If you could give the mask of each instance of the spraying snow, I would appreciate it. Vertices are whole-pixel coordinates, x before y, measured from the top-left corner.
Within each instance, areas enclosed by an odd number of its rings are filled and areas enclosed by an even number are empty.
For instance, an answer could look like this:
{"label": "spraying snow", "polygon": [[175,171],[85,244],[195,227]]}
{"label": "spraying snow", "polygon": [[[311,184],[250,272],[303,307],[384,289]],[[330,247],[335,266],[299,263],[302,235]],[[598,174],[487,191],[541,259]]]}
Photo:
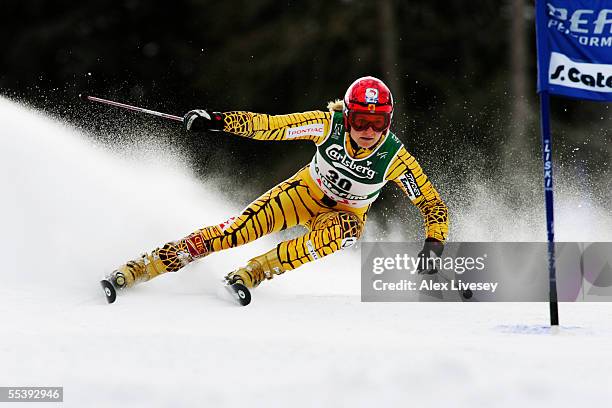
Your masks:
{"label": "spraying snow", "polygon": [[[3,193],[0,202],[1,243],[5,253],[0,288],[0,385],[63,386],[65,406],[230,406],[355,406],[423,404],[458,406],[490,405],[507,406],[540,402],[560,406],[586,403],[603,406],[612,395],[607,384],[612,349],[609,304],[561,304],[562,334],[553,337],[537,325],[546,322],[546,304],[473,304],[361,303],[359,296],[359,252],[348,250],[273,279],[256,290],[252,305],[240,309],[216,297],[222,275],[275,245],[279,236],[267,237],[245,246],[215,254],[175,274],[169,274],[137,287],[110,306],[106,305],[97,282],[101,276],[122,262],[171,239],[179,238],[199,227],[220,222],[237,213],[246,203],[232,203],[221,197],[214,185],[197,181],[180,153],[151,148],[119,155],[92,142],[77,130],[14,103],[0,98],[0,184]],[[501,203],[490,202],[487,211],[478,204],[464,209],[454,218],[455,240],[499,239],[485,214],[495,214],[496,219],[514,220],[517,216]],[[593,240],[610,239],[610,216],[594,207],[576,214],[572,199],[566,210],[579,217],[598,217],[597,235],[581,235]],[[537,239],[536,215],[506,234],[504,239]],[[560,211],[563,218],[565,197],[562,193]],[[574,238],[580,227],[566,234]]]}

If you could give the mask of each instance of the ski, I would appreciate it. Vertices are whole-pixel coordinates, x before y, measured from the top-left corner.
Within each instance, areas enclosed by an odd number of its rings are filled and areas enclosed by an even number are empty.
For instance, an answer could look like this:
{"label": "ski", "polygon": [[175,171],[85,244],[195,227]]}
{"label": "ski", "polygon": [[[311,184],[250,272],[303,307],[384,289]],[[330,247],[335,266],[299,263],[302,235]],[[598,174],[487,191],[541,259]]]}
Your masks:
{"label": "ski", "polygon": [[250,303],[251,299],[251,295],[249,290],[246,286],[241,283],[234,283],[232,284],[225,284],[225,287],[232,297],[238,304],[242,306],[246,306]]}
{"label": "ski", "polygon": [[113,303],[116,299],[117,293],[116,295],[116,290],[110,281],[105,279],[100,281],[101,286],[104,292],[106,299],[109,304]]}

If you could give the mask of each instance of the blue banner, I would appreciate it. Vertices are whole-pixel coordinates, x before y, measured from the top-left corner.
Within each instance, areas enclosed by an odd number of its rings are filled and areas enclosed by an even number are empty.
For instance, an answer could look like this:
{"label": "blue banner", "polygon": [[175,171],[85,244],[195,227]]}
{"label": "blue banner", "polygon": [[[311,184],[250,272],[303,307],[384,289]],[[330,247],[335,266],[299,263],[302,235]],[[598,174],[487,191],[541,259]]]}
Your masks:
{"label": "blue banner", "polygon": [[536,0],[536,25],[538,56],[538,92],[547,91],[552,94],[574,98],[601,101],[612,101],[612,0]]}

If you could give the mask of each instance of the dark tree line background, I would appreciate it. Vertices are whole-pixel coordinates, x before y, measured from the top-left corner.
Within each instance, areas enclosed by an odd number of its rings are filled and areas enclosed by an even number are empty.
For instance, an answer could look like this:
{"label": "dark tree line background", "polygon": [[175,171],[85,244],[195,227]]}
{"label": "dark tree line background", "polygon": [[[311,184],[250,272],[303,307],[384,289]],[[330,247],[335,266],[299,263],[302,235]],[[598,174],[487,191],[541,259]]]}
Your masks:
{"label": "dark tree line background", "polygon": [[[9,0],[3,3],[3,23],[0,27],[3,49],[0,55],[0,93],[24,101],[72,121],[103,139],[135,137],[125,129],[141,129],[167,142],[186,145],[199,175],[238,174],[239,188],[261,190],[289,176],[310,158],[314,148],[306,143],[268,143],[215,135],[188,137],[172,123],[83,103],[76,98],[81,91],[180,115],[193,107],[277,113],[324,109],[327,101],[341,96],[354,78],[371,73],[389,83],[397,102],[394,129],[430,175],[450,195],[457,186],[457,175],[479,172],[507,179],[526,172],[536,180],[542,174],[539,162],[538,106],[535,91],[536,72],[533,1],[522,0],[484,1],[439,0],[402,1],[398,0],[228,1],[186,0],[155,2],[140,0],[74,2],[65,0]],[[609,179],[611,116],[607,105],[558,99],[554,100],[554,124],[557,153],[566,163],[582,163],[581,169]]]}

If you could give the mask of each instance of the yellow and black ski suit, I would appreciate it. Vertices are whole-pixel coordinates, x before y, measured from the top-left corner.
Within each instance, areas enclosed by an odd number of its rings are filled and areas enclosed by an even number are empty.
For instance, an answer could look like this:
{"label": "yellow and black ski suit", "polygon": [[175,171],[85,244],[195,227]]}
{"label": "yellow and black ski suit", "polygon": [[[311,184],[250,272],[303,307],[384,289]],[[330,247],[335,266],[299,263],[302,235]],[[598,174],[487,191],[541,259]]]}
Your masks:
{"label": "yellow and black ski suit", "polygon": [[[284,115],[270,115],[239,111],[224,112],[224,132],[259,140],[273,141],[296,140],[308,140],[317,144],[319,156],[291,177],[269,190],[250,204],[239,214],[220,224],[205,227],[180,240],[168,243],[154,251],[149,258],[154,267],[144,281],[165,272],[176,271],[191,261],[215,252],[245,244],[268,234],[298,225],[304,225],[309,231],[303,235],[280,243],[269,252],[256,258],[263,267],[266,278],[294,269],[305,263],[324,257],[352,244],[361,236],[370,206],[378,195],[378,190],[388,181],[394,181],[419,209],[424,219],[426,237],[445,242],[448,230],[448,216],[447,207],[415,159],[390,131],[372,149],[354,148],[341,120],[342,113],[335,111],[314,111]],[[337,161],[328,167],[330,174],[323,174],[324,160],[320,153]],[[369,191],[353,193],[349,187],[358,185]],[[369,168],[377,159],[383,160],[378,170]],[[263,276],[246,285],[251,287],[259,285]],[[341,180],[342,173],[353,181]],[[337,139],[334,145],[328,144],[332,137]],[[339,188],[333,181],[345,182]],[[368,180],[378,176],[377,184]],[[383,153],[380,146],[388,146]],[[135,280],[128,278],[128,284]]]}

